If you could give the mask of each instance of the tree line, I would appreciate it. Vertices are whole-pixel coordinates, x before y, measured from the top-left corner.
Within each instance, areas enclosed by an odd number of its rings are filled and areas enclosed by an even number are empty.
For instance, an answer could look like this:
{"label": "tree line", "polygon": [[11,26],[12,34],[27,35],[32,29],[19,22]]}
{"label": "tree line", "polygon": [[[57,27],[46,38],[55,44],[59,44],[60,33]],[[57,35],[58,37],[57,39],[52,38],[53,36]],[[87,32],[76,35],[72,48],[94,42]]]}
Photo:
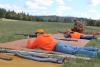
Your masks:
{"label": "tree line", "polygon": [[14,11],[12,11],[8,10],[8,11],[2,8],[0,8],[0,18],[12,19],[19,20],[24,20],[31,21],[32,20],[32,16],[31,16],[28,14],[23,13],[25,12],[17,13]]}
{"label": "tree line", "polygon": [[88,19],[86,23],[87,26],[96,26],[100,27],[100,20],[98,20]]}
{"label": "tree line", "polygon": [[[55,16],[34,16],[27,14],[23,12],[19,13],[14,12],[16,11],[12,11],[8,10],[8,12],[6,9],[2,8],[0,8],[0,18],[4,18],[9,19],[19,20],[32,21],[36,21],[40,22],[38,21],[45,22],[60,22],[67,23],[72,22],[72,17],[62,17],[54,15]],[[79,20],[85,21],[85,24],[89,26],[100,26],[100,20],[96,20],[84,18],[76,18]]]}
{"label": "tree line", "polygon": [[[0,9],[0,18],[12,19],[17,20],[21,20],[30,21],[34,21],[47,22],[68,22],[67,18],[65,17],[61,17],[53,15],[55,16],[34,16],[27,14],[23,13],[25,12],[17,13],[14,11],[7,10],[9,11],[5,10],[7,9],[1,8]],[[70,22],[70,21],[69,20],[69,22]]]}

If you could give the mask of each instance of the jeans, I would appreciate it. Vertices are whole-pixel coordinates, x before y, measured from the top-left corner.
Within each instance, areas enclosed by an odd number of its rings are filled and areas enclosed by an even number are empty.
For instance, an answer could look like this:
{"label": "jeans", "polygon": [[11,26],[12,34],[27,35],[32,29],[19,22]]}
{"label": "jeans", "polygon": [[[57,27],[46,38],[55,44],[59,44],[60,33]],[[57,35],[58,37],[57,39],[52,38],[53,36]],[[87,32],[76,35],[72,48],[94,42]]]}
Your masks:
{"label": "jeans", "polygon": [[[91,35],[92,36],[88,35],[82,35],[81,34],[80,39],[85,39],[89,40],[92,39],[96,39],[96,37]],[[70,38],[70,35],[66,34],[63,36],[66,38]]]}
{"label": "jeans", "polygon": [[36,60],[37,61],[46,62],[50,62],[62,64],[63,63],[63,59],[60,59],[60,62],[59,59],[55,58],[44,57],[40,56],[37,54],[37,55],[33,53],[23,52],[16,52],[16,54],[15,52],[16,56],[22,57],[26,59]]}
{"label": "jeans", "polygon": [[92,36],[88,35],[82,35],[81,34],[80,39],[86,39],[90,40],[91,39],[95,39],[97,37],[90,35]]}
{"label": "jeans", "polygon": [[71,46],[62,42],[58,42],[56,46],[55,47],[54,51],[58,52],[62,52],[68,54],[76,55],[77,54],[89,57],[93,57],[93,58],[97,56],[97,53],[98,49],[93,47],[81,47]]}

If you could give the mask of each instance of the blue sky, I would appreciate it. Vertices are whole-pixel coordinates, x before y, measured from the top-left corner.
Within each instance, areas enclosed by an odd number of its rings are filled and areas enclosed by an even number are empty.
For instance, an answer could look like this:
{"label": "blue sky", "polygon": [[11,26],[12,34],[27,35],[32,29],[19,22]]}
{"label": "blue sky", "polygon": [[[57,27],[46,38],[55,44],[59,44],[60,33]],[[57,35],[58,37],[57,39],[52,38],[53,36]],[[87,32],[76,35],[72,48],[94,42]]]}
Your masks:
{"label": "blue sky", "polygon": [[80,17],[89,18],[96,19],[100,19],[100,15],[99,11],[100,13],[100,7],[99,9],[100,4],[100,0],[0,0],[0,7],[3,8],[7,9],[8,10],[13,10],[17,12],[22,12],[22,11],[26,13],[29,13],[31,15],[50,15],[65,16],[71,16]]}

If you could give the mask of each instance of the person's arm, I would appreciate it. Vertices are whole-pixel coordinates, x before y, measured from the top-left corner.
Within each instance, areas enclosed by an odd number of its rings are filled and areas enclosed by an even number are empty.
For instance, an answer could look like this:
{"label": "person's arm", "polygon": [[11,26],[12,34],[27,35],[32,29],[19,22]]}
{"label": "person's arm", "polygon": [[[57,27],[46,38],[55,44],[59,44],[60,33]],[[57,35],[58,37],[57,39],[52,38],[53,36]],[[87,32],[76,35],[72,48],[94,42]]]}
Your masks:
{"label": "person's arm", "polygon": [[68,32],[67,34],[64,34],[64,37],[67,38],[71,38],[70,34],[72,33]]}
{"label": "person's arm", "polygon": [[32,40],[28,37],[27,44],[27,48],[30,48],[31,49],[36,47],[38,42],[37,43],[37,39],[33,40],[35,41],[30,41]]}

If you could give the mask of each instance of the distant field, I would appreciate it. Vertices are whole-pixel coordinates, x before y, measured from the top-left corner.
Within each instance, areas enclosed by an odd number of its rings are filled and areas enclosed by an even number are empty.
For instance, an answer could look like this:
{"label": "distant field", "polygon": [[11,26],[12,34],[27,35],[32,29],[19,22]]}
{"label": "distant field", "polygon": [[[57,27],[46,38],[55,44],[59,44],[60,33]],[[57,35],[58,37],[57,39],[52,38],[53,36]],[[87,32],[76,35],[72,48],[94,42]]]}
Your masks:
{"label": "distant field", "polygon": [[[4,42],[13,41],[19,39],[26,38],[23,36],[14,35],[17,33],[30,33],[30,34],[36,30],[34,29],[41,28],[45,29],[47,33],[58,33],[58,31],[66,31],[67,29],[72,27],[73,25],[70,23],[65,23],[51,22],[37,22],[23,21],[0,21],[0,42]],[[72,59],[68,61],[61,67],[100,67],[100,59],[96,59],[92,61],[75,60]],[[88,44],[87,46],[99,47],[100,49],[100,40],[91,40]],[[86,26],[85,29],[85,31],[95,32],[93,31],[97,32],[100,32],[100,27],[96,27]],[[99,36],[100,38],[100,35]]]}

